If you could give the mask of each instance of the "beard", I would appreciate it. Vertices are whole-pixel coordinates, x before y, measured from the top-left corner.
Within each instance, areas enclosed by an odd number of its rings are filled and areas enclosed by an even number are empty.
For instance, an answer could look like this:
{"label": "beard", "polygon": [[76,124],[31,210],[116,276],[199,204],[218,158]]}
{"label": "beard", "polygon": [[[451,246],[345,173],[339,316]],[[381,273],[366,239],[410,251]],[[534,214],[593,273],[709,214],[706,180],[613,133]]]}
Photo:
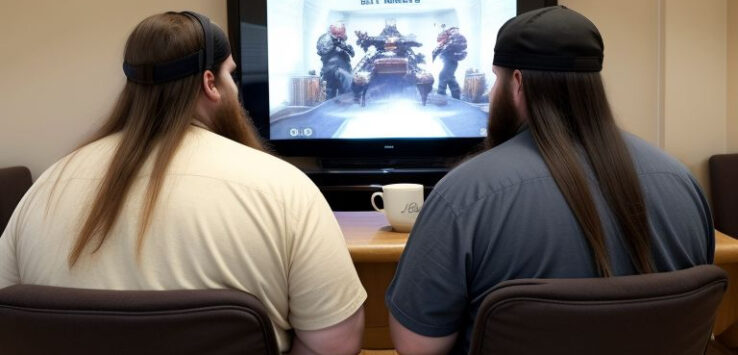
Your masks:
{"label": "beard", "polygon": [[484,142],[484,149],[489,150],[505,142],[516,135],[520,126],[520,120],[513,103],[512,96],[510,92],[509,85],[503,85],[490,103],[490,112],[488,120],[487,135]]}
{"label": "beard", "polygon": [[238,95],[228,92],[224,97],[223,101],[219,107],[215,111],[212,122],[212,131],[217,134],[260,151],[267,151],[261,138],[258,134],[252,120],[239,102]]}

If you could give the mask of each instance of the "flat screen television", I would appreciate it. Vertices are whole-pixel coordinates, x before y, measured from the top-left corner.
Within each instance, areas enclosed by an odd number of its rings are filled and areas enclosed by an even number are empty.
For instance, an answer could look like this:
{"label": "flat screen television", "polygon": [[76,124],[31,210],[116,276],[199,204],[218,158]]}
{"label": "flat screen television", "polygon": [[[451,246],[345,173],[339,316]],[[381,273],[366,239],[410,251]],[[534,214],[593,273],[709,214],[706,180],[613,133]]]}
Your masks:
{"label": "flat screen television", "polygon": [[[488,93],[495,79],[491,72],[496,35],[501,25],[516,14],[557,3],[550,0],[228,0],[228,30],[236,63],[242,102],[262,135],[281,156],[339,157],[364,159],[410,157],[442,158],[463,155],[479,145],[487,133]],[[452,80],[459,84],[458,94],[454,93]]]}

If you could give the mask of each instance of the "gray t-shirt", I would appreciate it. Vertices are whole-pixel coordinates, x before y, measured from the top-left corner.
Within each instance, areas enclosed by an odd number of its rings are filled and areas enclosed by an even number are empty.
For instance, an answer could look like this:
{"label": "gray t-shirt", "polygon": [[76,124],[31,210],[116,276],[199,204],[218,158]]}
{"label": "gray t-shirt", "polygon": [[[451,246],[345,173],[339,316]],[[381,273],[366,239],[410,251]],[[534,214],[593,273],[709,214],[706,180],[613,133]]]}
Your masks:
{"label": "gray t-shirt", "polygon": [[[454,353],[467,353],[474,319],[481,303],[489,290],[502,281],[523,278],[580,278],[597,276],[590,250],[575,218],[544,162],[528,130],[524,130],[507,142],[460,165],[441,180],[427,200],[417,220],[386,296],[386,303],[393,316],[407,328],[419,334],[437,337],[459,332]],[[624,138],[634,161],[646,203],[652,237],[652,253],[657,271],[670,271],[712,262],[714,255],[714,232],[709,207],[698,184],[682,164],[634,136],[625,133]],[[607,206],[592,173],[589,169],[588,174],[597,208],[602,220],[614,274],[626,275],[635,273],[616,220]]]}

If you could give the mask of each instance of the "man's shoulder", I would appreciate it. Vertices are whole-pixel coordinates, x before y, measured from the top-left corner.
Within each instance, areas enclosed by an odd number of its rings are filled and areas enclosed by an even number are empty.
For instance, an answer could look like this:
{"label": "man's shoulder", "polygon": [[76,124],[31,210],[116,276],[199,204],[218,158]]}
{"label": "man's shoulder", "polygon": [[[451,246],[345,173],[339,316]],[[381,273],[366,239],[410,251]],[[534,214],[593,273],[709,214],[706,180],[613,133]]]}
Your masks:
{"label": "man's shoulder", "polygon": [[529,131],[525,130],[499,146],[479,154],[459,165],[446,175],[436,186],[434,190],[444,196],[453,205],[471,202],[531,180],[546,178],[550,178],[550,173],[538,150]]}
{"label": "man's shoulder", "polygon": [[[517,186],[533,181],[552,180],[550,172],[537,147],[529,130],[525,130],[503,144],[480,154],[464,162],[447,174],[436,186],[434,190],[453,206],[459,208],[487,197],[498,194]],[[679,161],[657,148],[632,134],[623,132],[623,138],[633,161],[638,175],[642,176],[659,174],[677,176],[685,181],[692,179],[688,169]]]}
{"label": "man's shoulder", "polygon": [[631,133],[623,132],[623,138],[628,148],[637,172],[640,175],[667,174],[675,175],[687,178],[691,175],[688,169],[679,161],[660,149]]}
{"label": "man's shoulder", "polygon": [[253,187],[309,187],[313,185],[304,173],[294,166],[274,156],[231,140],[201,128],[193,127],[185,139],[176,159],[170,170],[172,174],[196,176]]}
{"label": "man's shoulder", "polygon": [[72,179],[98,180],[103,178],[113,156],[120,142],[122,135],[121,133],[114,133],[91,142],[77,149],[58,160],[43,172],[36,181],[36,185],[57,180]]}

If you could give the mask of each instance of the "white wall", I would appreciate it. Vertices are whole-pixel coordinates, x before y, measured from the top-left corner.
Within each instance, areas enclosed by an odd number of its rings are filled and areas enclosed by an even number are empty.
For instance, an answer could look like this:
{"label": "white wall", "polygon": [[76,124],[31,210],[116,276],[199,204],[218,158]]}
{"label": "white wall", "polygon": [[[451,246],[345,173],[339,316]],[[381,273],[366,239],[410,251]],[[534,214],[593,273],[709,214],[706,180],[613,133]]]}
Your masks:
{"label": "white wall", "polygon": [[695,1],[689,0],[668,0],[666,4],[665,76],[666,80],[665,101],[665,149],[688,166],[703,185],[704,189],[709,189],[708,182],[707,160],[711,155],[726,152],[726,141],[727,33],[726,0]]}
{"label": "white wall", "polygon": [[728,115],[727,120],[727,128],[726,132],[727,136],[728,150],[729,153],[738,153],[738,1],[734,0],[728,0],[728,73],[727,110]]}
{"label": "white wall", "polygon": [[[703,1],[681,0],[628,0],[606,1],[584,0],[560,0],[561,3],[586,15],[599,27],[605,42],[605,61],[603,75],[613,109],[622,127],[661,147],[684,163],[707,190],[707,161],[711,155],[725,153],[729,134],[725,134],[731,123],[738,126],[738,119],[727,121],[726,106],[736,99],[728,100],[727,90],[728,58],[727,15],[728,1],[735,7],[735,0],[715,0]],[[735,72],[736,60],[731,60],[730,69]]]}
{"label": "white wall", "polygon": [[107,114],[124,83],[124,77],[121,66],[125,40],[134,27],[148,15],[171,10],[192,10],[204,13],[223,28],[227,28],[225,0],[138,0],[116,1],[78,0],[37,0],[33,1],[0,1],[0,111],[0,166],[25,165],[30,168],[35,178],[55,161],[69,152],[97,127]]}

